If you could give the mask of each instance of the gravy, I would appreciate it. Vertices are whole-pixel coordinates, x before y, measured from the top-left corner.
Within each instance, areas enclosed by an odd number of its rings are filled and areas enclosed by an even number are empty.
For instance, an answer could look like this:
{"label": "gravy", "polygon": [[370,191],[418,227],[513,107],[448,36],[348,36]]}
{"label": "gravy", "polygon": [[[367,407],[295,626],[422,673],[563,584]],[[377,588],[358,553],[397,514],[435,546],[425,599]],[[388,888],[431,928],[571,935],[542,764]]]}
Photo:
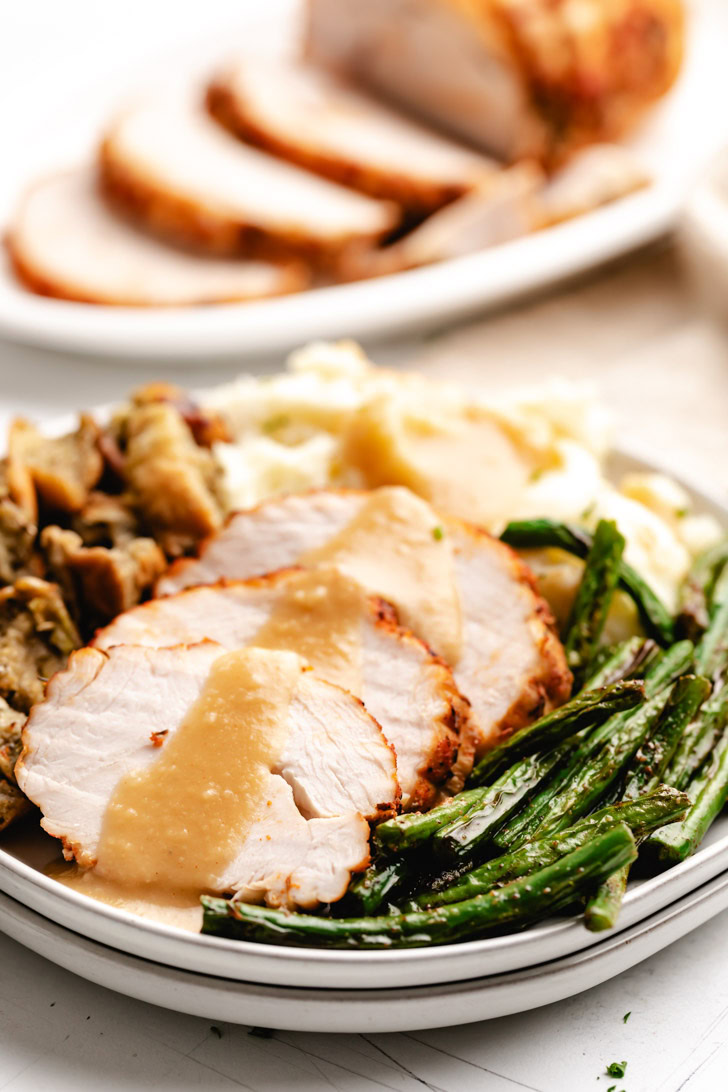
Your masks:
{"label": "gravy", "polygon": [[130,888],[148,885],[177,896],[219,889],[220,881],[264,801],[270,772],[284,748],[288,729],[288,709],[301,672],[301,660],[293,654],[244,649],[223,654],[213,664],[203,690],[177,730],[164,742],[158,759],[144,770],[128,772],[117,784],[106,811],[97,857],[96,874]]}
{"label": "gravy", "polygon": [[356,517],[324,546],[303,555],[300,562],[306,566],[325,564],[335,565],[361,583],[394,604],[402,621],[427,642],[452,665],[458,662],[462,641],[462,626],[460,602],[455,580],[453,551],[446,532],[427,504],[406,489],[395,487],[378,489],[366,499]]}
{"label": "gravy", "polygon": [[474,406],[453,410],[435,408],[425,417],[415,417],[385,397],[365,407],[355,416],[345,443],[345,459],[358,469],[368,487],[397,484],[408,487],[441,511],[497,531],[518,503],[537,464],[532,455],[514,442],[497,419],[487,411]]}
{"label": "gravy", "polygon": [[276,650],[294,650],[319,671],[322,677],[357,695],[361,694],[361,647],[360,632],[367,594],[357,582],[331,565],[297,573],[286,586],[285,594],[277,601],[270,616],[250,642],[253,646]]}

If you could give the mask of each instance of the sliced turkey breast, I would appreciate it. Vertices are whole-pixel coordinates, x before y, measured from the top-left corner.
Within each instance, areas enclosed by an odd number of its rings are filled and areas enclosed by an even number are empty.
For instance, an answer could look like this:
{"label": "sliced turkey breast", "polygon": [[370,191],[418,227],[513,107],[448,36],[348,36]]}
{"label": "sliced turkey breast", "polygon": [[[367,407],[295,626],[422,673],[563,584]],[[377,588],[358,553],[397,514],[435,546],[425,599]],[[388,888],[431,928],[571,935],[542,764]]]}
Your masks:
{"label": "sliced turkey breast", "polygon": [[247,300],[280,294],[305,287],[306,279],[302,267],[274,265],[266,262],[202,258],[169,248],[114,217],[98,194],[95,174],[87,169],[50,176],[31,187],[22,198],[9,227],[7,245],[12,264],[20,280],[36,294],[89,303],[129,306],[183,306]]}
{"label": "sliced turkey breast", "polygon": [[481,181],[467,193],[436,211],[412,230],[385,247],[377,248],[363,247],[346,260],[345,273],[353,279],[388,274],[432,263],[456,258],[504,243],[527,234],[532,228],[541,210],[540,196],[544,188],[544,172],[533,163],[528,162],[502,169]]}
{"label": "sliced turkey breast", "polygon": [[271,904],[309,907],[342,897],[352,873],[368,863],[369,822],[396,811],[399,792],[393,752],[359,700],[319,678],[293,653],[251,649],[228,653],[212,642],[168,649],[118,647],[105,652],[87,647],[71,657],[67,669],[51,678],[44,703],[36,705],[25,729],[24,749],[17,767],[18,784],[43,812],[42,827],[63,842],[65,856],[120,884],[179,892],[235,892],[248,901],[265,899]]}
{"label": "sliced turkey breast", "polygon": [[211,254],[274,258],[298,256],[331,266],[352,243],[375,242],[395,226],[399,217],[396,207],[354,192],[242,144],[201,109],[170,101],[153,101],[128,110],[108,129],[99,155],[102,183],[109,200],[152,232]]}
{"label": "sliced turkey breast", "polygon": [[[546,603],[537,593],[532,575],[511,549],[485,532],[462,521],[438,516],[425,502],[401,487],[387,487],[373,492],[325,491],[274,498],[251,510],[234,513],[220,532],[205,540],[197,558],[177,561],[158,583],[157,594],[168,595],[185,587],[230,579],[248,579],[267,570],[299,564],[335,563],[370,589],[393,603],[402,621],[452,665],[456,685],[471,704],[468,732],[475,753],[481,754],[505,736],[568,698],[572,679]],[[381,504],[385,519],[362,528],[361,521],[369,505]],[[463,742],[457,769],[461,776],[472,756]],[[421,555],[429,549],[433,556],[424,562]]]}
{"label": "sliced turkey breast", "polygon": [[308,55],[341,74],[359,81],[491,153],[509,161],[532,155],[545,162],[558,160],[584,144],[620,138],[650,103],[670,88],[680,67],[683,39],[683,15],[680,0],[464,0],[318,0],[309,0]]}
{"label": "sliced turkey breast", "polygon": [[514,61],[505,36],[500,30],[481,35],[473,28],[479,6],[473,5],[473,20],[468,19],[457,4],[434,0],[370,0],[364,5],[355,0],[308,0],[307,53],[310,59],[387,97],[425,119],[503,159],[512,160],[541,152],[545,143],[543,122],[533,113],[524,81]]}
{"label": "sliced turkey breast", "polygon": [[310,170],[374,197],[394,200],[413,213],[426,214],[466,192],[483,176],[490,176],[496,168],[494,162],[440,135],[317,68],[293,61],[245,59],[221,72],[207,90],[207,106],[212,115],[240,138]]}
{"label": "sliced turkey breast", "polygon": [[535,203],[534,227],[543,228],[578,216],[626,196],[649,185],[650,178],[636,160],[630,149],[614,144],[597,144],[582,150],[554,174],[538,194]]}
{"label": "sliced turkey breast", "polygon": [[169,597],[153,600],[124,613],[95,635],[92,646],[105,650],[120,644],[161,647],[210,639],[230,650],[248,645],[291,649],[304,657],[322,677],[358,695],[380,725],[396,753],[403,809],[426,808],[434,802],[438,787],[448,776],[457,755],[459,731],[468,714],[467,704],[456,689],[450,669],[419,640],[398,625],[393,610],[383,600],[366,595],[360,587],[336,569],[286,570],[255,580],[188,589]]}

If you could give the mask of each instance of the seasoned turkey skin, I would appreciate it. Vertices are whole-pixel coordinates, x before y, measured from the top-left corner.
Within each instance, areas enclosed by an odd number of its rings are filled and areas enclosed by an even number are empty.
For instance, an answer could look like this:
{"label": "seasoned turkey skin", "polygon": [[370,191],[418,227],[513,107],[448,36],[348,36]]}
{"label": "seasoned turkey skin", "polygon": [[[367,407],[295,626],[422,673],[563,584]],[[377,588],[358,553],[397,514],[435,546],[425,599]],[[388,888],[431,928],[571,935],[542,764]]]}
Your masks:
{"label": "seasoned turkey skin", "polygon": [[25,287],[38,295],[106,306],[155,307],[189,306],[259,299],[298,290],[308,284],[302,265],[204,258],[171,249],[153,238],[147,237],[111,213],[99,194],[94,171],[83,169],[49,176],[28,188],[20,199],[9,226],[6,243],[13,270]]}
{"label": "seasoned turkey skin", "polygon": [[[219,892],[235,892],[246,900],[305,907],[336,900],[344,894],[352,872],[365,867],[369,859],[369,821],[382,819],[398,810],[399,794],[394,755],[379,727],[357,698],[322,680],[303,666],[288,712],[288,738],[265,787],[265,803],[219,879]],[[16,767],[17,784],[43,812],[42,827],[63,842],[64,855],[85,867],[95,866],[106,808],[121,777],[129,771],[144,771],[154,762],[202,692],[212,665],[225,651],[213,642],[163,649],[118,646],[106,652],[88,647],[72,655],[67,668],[50,679],[45,702],[36,705],[23,731],[24,749]]]}
{"label": "seasoned turkey skin", "polygon": [[394,201],[415,217],[425,215],[469,191],[478,182],[493,175],[498,167],[492,160],[452,141],[314,66],[291,60],[257,62],[248,57],[220,72],[207,87],[206,104],[211,115],[242,140],[322,176],[376,198]]}
{"label": "seasoned turkey skin", "polygon": [[[409,631],[399,626],[392,606],[377,597],[368,597],[362,605],[358,642],[361,688],[356,691],[370,714],[377,720],[396,752],[398,778],[402,788],[403,809],[425,809],[434,803],[439,787],[448,777],[457,757],[460,732],[469,715],[468,704],[459,693],[449,668]],[[268,620],[277,603],[296,592],[296,579],[301,570],[286,570],[246,582],[233,582],[188,589],[171,596],[150,601],[125,613],[97,633],[91,645],[104,650],[121,644],[160,647],[211,639],[229,650],[255,644],[255,635]],[[328,665],[334,674],[327,674],[325,663],[312,664],[322,677],[345,686],[337,676],[337,665]],[[305,647],[296,647],[295,639],[289,648],[305,656]]]}
{"label": "seasoned turkey skin", "polygon": [[370,0],[365,5],[352,0],[308,0],[307,52],[311,59],[394,100],[424,118],[509,162],[531,156],[548,165],[561,161],[586,144],[620,139],[635,123],[647,107],[668,90],[680,69],[683,49],[683,10],[680,0],[538,0]]}
{"label": "seasoned turkey skin", "polygon": [[99,166],[102,190],[112,205],[151,233],[204,254],[274,260],[302,259],[333,272],[349,247],[376,243],[399,223],[397,206],[370,198],[316,176],[241,143],[201,109],[165,101],[148,101],[127,111],[110,126],[100,147]]}
{"label": "seasoned turkey skin", "polygon": [[[548,606],[538,593],[532,575],[511,549],[481,529],[456,519],[436,517],[453,541],[456,584],[460,595],[463,629],[462,654],[453,668],[454,681],[471,706],[467,739],[462,737],[454,787],[462,781],[473,759],[519,728],[568,699],[572,681]],[[369,495],[359,491],[316,491],[271,499],[253,509],[234,513],[220,532],[204,541],[197,557],[177,561],[157,584],[157,595],[169,595],[186,587],[215,583],[221,579],[244,580],[270,570],[298,564],[302,555],[322,547],[352,521]]]}

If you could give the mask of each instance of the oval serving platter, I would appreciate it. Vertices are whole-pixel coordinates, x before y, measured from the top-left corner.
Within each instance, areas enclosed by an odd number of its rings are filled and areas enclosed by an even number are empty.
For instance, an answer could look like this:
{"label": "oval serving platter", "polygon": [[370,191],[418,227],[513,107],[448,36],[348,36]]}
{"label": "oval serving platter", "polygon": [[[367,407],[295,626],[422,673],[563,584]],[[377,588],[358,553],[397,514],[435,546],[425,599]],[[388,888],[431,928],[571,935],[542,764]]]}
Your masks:
{"label": "oval serving platter", "polygon": [[[0,844],[0,891],[68,931],[141,959],[192,972],[237,981],[243,992],[251,982],[279,987],[360,990],[398,989],[448,983],[515,972],[544,962],[562,959],[605,942],[603,935],[591,933],[575,918],[555,919],[516,934],[428,948],[370,952],[308,949],[236,941],[196,934],[145,919],[96,901],[66,887],[44,874],[44,868],[60,859],[58,844],[39,830],[17,835],[8,835]],[[612,940],[628,944],[630,929],[728,871],[728,815],[718,818],[700,850],[692,858],[660,875],[631,884]],[[616,480],[627,472],[663,469],[623,452],[613,454],[606,471]],[[683,481],[698,511],[708,512],[728,527],[728,509]],[[56,432],[69,422],[49,422],[48,431]]]}
{"label": "oval serving platter", "polygon": [[[700,171],[728,139],[728,123],[715,111],[708,124],[695,124],[705,113],[705,104],[728,90],[723,44],[728,32],[728,9],[722,0],[689,0],[690,26],[684,69],[674,90],[626,143],[654,180],[649,188],[555,226],[476,253],[405,272],[251,303],[156,309],[95,306],[33,296],[18,285],[0,247],[0,336],[24,344],[109,358],[132,357],[178,367],[181,362],[280,353],[314,338],[391,336],[394,332],[419,331],[504,303],[592,268],[655,240],[674,227],[687,192]],[[105,82],[63,105],[63,113],[49,132],[47,109],[38,121],[30,115],[0,177],[0,222],[6,223],[19,193],[33,176],[70,163],[70,153],[85,154],[111,102],[108,73]],[[167,22],[145,18],[145,37],[159,53],[155,70],[170,73],[198,72],[205,56],[211,65],[236,32],[205,9],[203,26],[170,54]],[[266,6],[245,1],[241,17],[249,39],[275,41],[297,8],[297,0],[268,0]],[[113,94],[123,99],[129,88],[128,75]]]}

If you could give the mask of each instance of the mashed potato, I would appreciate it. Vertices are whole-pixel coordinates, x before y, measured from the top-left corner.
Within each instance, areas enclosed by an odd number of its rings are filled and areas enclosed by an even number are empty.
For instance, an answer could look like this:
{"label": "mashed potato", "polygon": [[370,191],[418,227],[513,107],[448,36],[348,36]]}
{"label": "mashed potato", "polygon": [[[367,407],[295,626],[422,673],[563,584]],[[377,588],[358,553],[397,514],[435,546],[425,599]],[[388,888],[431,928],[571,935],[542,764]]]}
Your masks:
{"label": "mashed potato", "polygon": [[[556,380],[494,399],[459,386],[433,381],[416,374],[375,368],[355,343],[316,343],[293,354],[284,373],[268,378],[245,377],[207,393],[205,403],[226,417],[234,442],[215,445],[229,508],[249,507],[276,493],[331,486],[372,487],[388,483],[405,484],[441,509],[480,524],[497,534],[510,519],[544,516],[593,527],[601,517],[614,519],[627,540],[625,556],[671,608],[692,558],[721,535],[715,519],[691,513],[689,498],[678,484],[660,474],[630,473],[619,485],[608,481],[603,470],[611,439],[610,419],[587,386]],[[532,557],[536,569],[574,573],[574,565]]]}

